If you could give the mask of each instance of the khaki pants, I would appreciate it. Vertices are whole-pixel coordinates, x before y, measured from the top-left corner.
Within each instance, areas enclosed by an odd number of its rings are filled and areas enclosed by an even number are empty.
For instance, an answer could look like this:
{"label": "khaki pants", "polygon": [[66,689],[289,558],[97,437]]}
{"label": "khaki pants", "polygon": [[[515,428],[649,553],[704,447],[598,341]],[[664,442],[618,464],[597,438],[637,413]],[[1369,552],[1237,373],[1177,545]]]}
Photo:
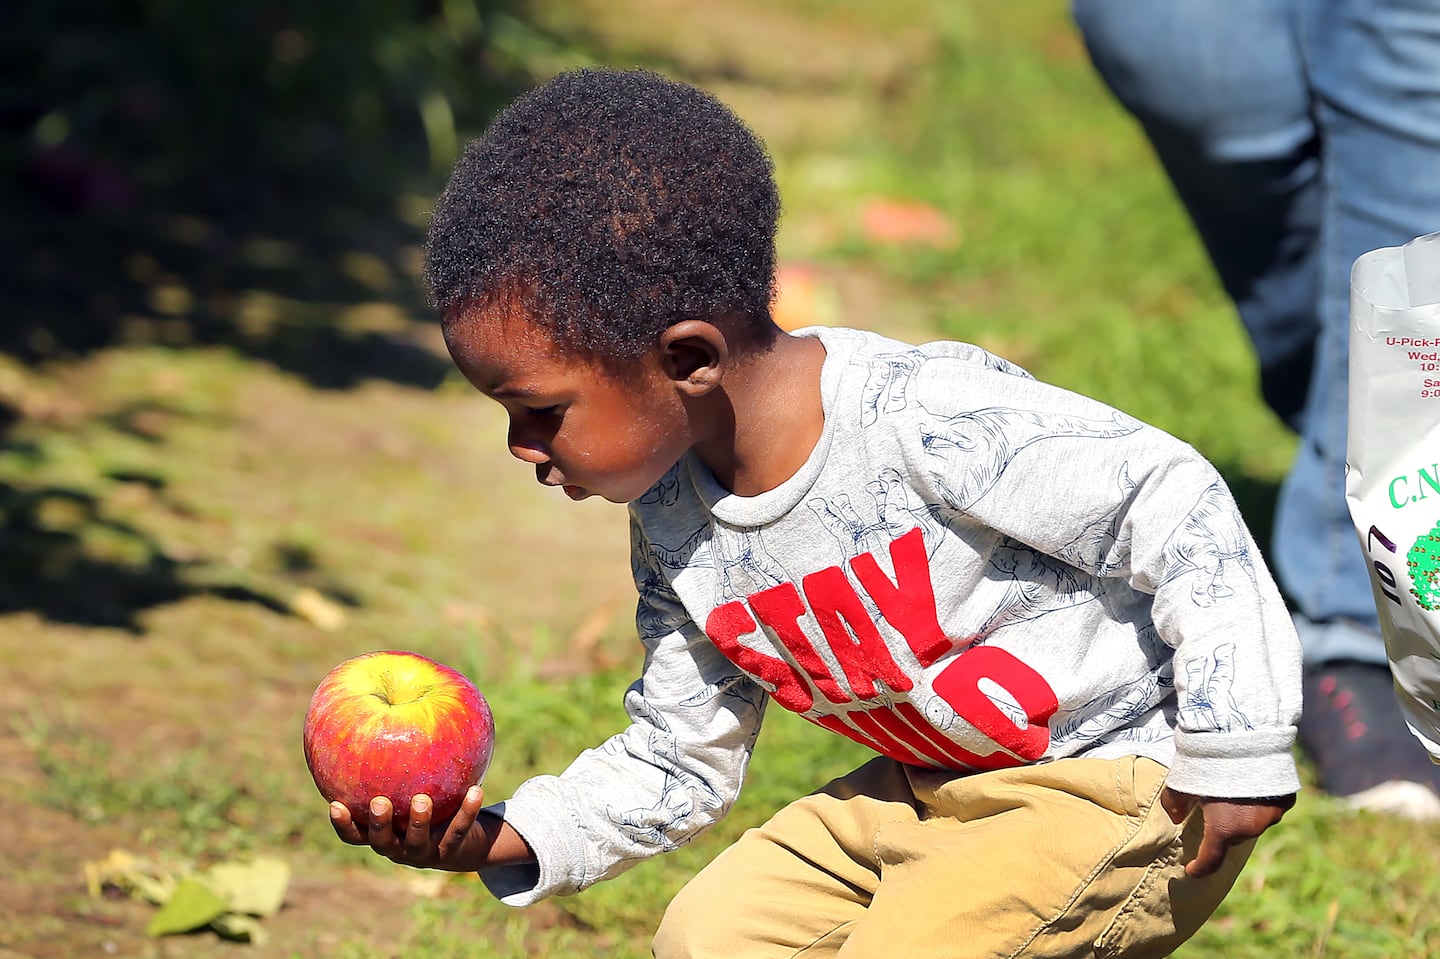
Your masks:
{"label": "khaki pants", "polygon": [[1077,759],[963,776],[923,770],[880,758],[781,810],[764,826],[748,831],[695,877],[671,903],[654,941],[658,959],[758,959],[762,957],[840,957],[844,959],[1027,957],[1164,957],[1195,932],[1215,909],[1233,884],[1253,844],[1232,848],[1220,873],[1200,880],[1185,877],[1183,867],[1197,849],[1203,824],[1197,811],[1183,828],[1173,825],[1158,801],[1166,769],[1149,759]]}

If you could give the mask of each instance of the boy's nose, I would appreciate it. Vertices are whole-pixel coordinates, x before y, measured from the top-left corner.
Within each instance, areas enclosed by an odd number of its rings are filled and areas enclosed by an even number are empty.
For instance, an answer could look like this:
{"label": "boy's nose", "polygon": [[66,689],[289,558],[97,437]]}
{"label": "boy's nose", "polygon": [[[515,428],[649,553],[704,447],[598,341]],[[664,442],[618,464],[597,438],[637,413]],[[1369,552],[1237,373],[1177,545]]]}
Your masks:
{"label": "boy's nose", "polygon": [[533,465],[542,465],[549,461],[548,453],[536,447],[510,443],[509,450],[512,456],[526,463]]}
{"label": "boy's nose", "polygon": [[533,465],[541,465],[549,462],[548,450],[541,444],[524,436],[512,428],[507,437],[508,449],[512,456],[526,463]]}

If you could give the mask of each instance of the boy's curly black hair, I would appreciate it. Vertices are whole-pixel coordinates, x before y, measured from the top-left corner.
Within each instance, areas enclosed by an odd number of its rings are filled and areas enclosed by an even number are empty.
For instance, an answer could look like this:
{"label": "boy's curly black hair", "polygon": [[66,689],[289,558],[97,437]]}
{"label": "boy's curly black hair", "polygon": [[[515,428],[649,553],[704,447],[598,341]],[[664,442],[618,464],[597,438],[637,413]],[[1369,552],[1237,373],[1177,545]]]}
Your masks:
{"label": "boy's curly black hair", "polygon": [[471,304],[506,302],[547,327],[560,344],[603,359],[626,361],[642,355],[668,326],[685,319],[744,318],[758,341],[767,342],[775,269],[775,236],[780,206],[771,161],[757,138],[731,110],[710,94],[649,71],[585,69],[561,74],[510,103],[463,152],[434,210],[428,231],[424,277],[432,302],[449,326]]}

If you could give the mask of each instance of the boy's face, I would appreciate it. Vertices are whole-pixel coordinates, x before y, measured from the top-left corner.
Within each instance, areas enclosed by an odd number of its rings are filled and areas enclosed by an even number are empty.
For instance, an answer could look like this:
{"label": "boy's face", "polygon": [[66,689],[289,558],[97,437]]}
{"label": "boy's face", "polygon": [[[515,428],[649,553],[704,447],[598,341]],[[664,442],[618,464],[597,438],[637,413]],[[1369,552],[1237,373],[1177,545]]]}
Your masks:
{"label": "boy's face", "polygon": [[584,357],[556,345],[546,331],[522,317],[472,309],[450,328],[446,342],[455,363],[473,386],[505,407],[510,421],[507,439],[511,455],[535,466],[537,480],[545,486],[559,486],[574,501],[597,495],[616,503],[627,503],[647,491],[694,443],[683,400],[656,360],[648,355],[636,361],[634,375],[621,379]]}

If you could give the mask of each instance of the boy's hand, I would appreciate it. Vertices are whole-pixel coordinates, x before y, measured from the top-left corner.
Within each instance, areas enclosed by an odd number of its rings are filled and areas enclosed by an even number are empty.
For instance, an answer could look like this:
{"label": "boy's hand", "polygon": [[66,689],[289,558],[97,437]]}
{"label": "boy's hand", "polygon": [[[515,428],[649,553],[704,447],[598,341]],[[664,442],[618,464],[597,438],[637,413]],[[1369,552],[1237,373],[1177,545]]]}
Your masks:
{"label": "boy's hand", "polygon": [[1199,797],[1164,787],[1160,799],[1162,806],[1175,824],[1180,825],[1198,802],[1204,822],[1203,839],[1195,856],[1186,866],[1186,875],[1196,878],[1212,875],[1219,868],[1229,847],[1255,838],[1280,820],[1295,803],[1296,795],[1253,799],[1223,799]]}
{"label": "boy's hand", "polygon": [[369,823],[356,823],[343,803],[330,804],[331,823],[338,837],[350,845],[370,845],[374,851],[398,863],[420,868],[432,868],[460,872],[476,871],[486,864],[492,838],[477,820],[482,804],[482,788],[473,785],[467,792],[458,811],[448,824],[432,826],[430,818],[433,806],[428,796],[418,795],[411,800],[409,819],[402,833],[397,833],[392,823],[393,805],[386,796],[371,799]]}

